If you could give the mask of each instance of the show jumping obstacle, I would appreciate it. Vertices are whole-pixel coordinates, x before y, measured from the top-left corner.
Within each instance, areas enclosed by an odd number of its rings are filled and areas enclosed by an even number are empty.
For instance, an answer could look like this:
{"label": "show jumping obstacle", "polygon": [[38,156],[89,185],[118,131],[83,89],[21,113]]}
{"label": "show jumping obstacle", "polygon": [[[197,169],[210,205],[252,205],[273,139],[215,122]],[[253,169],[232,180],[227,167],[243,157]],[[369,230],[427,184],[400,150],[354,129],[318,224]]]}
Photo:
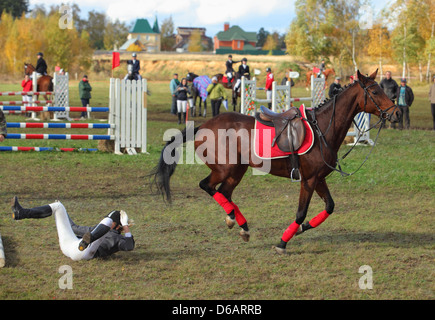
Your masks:
{"label": "show jumping obstacle", "polygon": [[1,233],[0,235],[0,268],[4,267],[5,265],[5,257],[4,248],[1,237]]}
{"label": "show jumping obstacle", "polygon": [[277,85],[275,80],[272,85],[272,99],[270,100],[257,98],[257,91],[265,89],[257,87],[256,77],[249,81],[244,77],[242,77],[241,87],[244,92],[241,99],[241,113],[246,114],[255,115],[256,109],[260,107],[258,104],[265,103],[272,103],[272,111],[277,112],[283,112],[289,109],[292,102],[303,101],[311,101],[311,107],[315,107],[325,100],[325,95],[324,91],[325,85],[325,78],[316,78],[312,77],[311,82],[311,96],[309,97],[292,98],[291,93],[291,85],[289,81],[287,81],[286,85]]}
{"label": "show jumping obstacle", "polygon": [[[114,141],[114,152],[117,154],[122,154],[121,149],[125,149],[130,154],[136,154],[136,148],[140,148],[142,153],[146,153],[146,145],[147,141],[146,130],[147,112],[146,105],[147,83],[146,78],[139,81],[121,81],[118,79],[110,79],[110,94],[109,107],[31,107],[9,106],[0,106],[0,109],[7,111],[29,111],[33,112],[42,111],[65,112],[109,112],[107,124],[89,123],[7,123],[7,128],[39,128],[52,129],[56,128],[73,129],[108,129],[108,135],[74,134],[46,134],[34,133],[30,134],[16,133],[8,133],[6,139],[38,139],[45,140],[49,139],[60,140],[107,140]],[[54,148],[34,147],[11,147],[1,146],[0,151],[42,151],[55,150]],[[96,149],[59,148],[60,151],[71,151],[80,150],[95,151]],[[2,93],[2,95],[9,95],[9,93]]]}

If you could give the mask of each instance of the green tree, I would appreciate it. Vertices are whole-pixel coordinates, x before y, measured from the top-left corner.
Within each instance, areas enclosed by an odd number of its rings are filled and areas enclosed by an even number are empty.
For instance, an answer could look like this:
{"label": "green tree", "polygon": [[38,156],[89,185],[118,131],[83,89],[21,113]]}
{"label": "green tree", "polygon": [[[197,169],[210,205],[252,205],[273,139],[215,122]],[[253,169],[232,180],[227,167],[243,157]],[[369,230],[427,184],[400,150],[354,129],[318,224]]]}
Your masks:
{"label": "green tree", "polygon": [[172,19],[172,15],[170,17],[163,20],[161,27],[161,50],[164,51],[172,51],[175,44],[174,25],[174,23]]}
{"label": "green tree", "polygon": [[109,21],[106,25],[103,39],[104,45],[105,50],[113,50],[115,45],[118,49],[126,40],[129,32],[129,29],[125,23],[121,22],[117,19],[115,22]]}
{"label": "green tree", "polygon": [[27,0],[1,0],[0,3],[0,17],[4,11],[9,13],[10,14],[15,18],[21,17],[23,13],[25,14],[29,12],[28,8],[29,6],[29,1]]}

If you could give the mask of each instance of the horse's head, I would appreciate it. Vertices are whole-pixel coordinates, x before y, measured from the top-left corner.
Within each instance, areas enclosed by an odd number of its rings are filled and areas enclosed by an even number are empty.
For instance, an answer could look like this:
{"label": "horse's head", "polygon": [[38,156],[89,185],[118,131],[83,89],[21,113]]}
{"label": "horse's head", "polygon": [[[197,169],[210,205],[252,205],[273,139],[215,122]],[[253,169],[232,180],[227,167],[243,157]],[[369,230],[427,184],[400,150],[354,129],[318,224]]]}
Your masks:
{"label": "horse's head", "polygon": [[24,69],[25,75],[32,75],[32,74],[35,70],[35,69],[32,64],[28,63],[24,63]]}
{"label": "horse's head", "polygon": [[378,69],[367,77],[361,74],[358,69],[357,74],[358,80],[356,81],[360,86],[362,91],[358,103],[358,112],[365,112],[373,114],[378,116],[382,119],[386,119],[392,122],[396,122],[400,119],[401,113],[399,108],[390,100],[382,89],[375,80],[377,75]]}

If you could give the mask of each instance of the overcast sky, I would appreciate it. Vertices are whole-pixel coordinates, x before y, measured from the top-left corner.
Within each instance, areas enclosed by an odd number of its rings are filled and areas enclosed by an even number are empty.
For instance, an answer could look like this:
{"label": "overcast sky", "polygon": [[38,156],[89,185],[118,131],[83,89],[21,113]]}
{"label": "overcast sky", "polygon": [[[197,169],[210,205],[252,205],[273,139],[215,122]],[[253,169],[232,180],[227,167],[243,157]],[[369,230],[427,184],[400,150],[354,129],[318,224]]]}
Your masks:
{"label": "overcast sky", "polygon": [[[228,22],[232,25],[237,25],[246,31],[257,31],[262,27],[267,31],[285,33],[295,15],[294,0],[174,0],[147,0],[143,1],[133,0],[75,0],[71,1],[45,0],[30,0],[30,7],[37,4],[43,4],[47,7],[53,4],[70,3],[78,3],[83,18],[87,17],[87,12],[93,10],[104,12],[112,19],[118,19],[129,24],[137,18],[147,18],[152,25],[156,16],[160,24],[166,18],[172,16],[175,27],[205,27],[210,38],[223,29],[224,22]],[[375,14],[393,0],[371,0]]]}

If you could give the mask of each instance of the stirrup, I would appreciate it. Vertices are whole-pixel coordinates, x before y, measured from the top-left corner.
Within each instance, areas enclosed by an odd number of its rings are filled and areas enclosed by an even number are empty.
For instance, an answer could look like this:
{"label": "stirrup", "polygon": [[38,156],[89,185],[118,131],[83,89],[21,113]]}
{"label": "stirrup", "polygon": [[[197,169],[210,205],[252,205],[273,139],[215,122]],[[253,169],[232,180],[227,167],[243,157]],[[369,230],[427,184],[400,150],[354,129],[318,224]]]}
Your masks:
{"label": "stirrup", "polygon": [[[294,182],[301,182],[301,175],[299,171],[299,169],[295,168],[293,168],[290,174],[291,181]],[[298,179],[294,179],[293,176],[293,172],[296,171],[298,173],[299,177]]]}

